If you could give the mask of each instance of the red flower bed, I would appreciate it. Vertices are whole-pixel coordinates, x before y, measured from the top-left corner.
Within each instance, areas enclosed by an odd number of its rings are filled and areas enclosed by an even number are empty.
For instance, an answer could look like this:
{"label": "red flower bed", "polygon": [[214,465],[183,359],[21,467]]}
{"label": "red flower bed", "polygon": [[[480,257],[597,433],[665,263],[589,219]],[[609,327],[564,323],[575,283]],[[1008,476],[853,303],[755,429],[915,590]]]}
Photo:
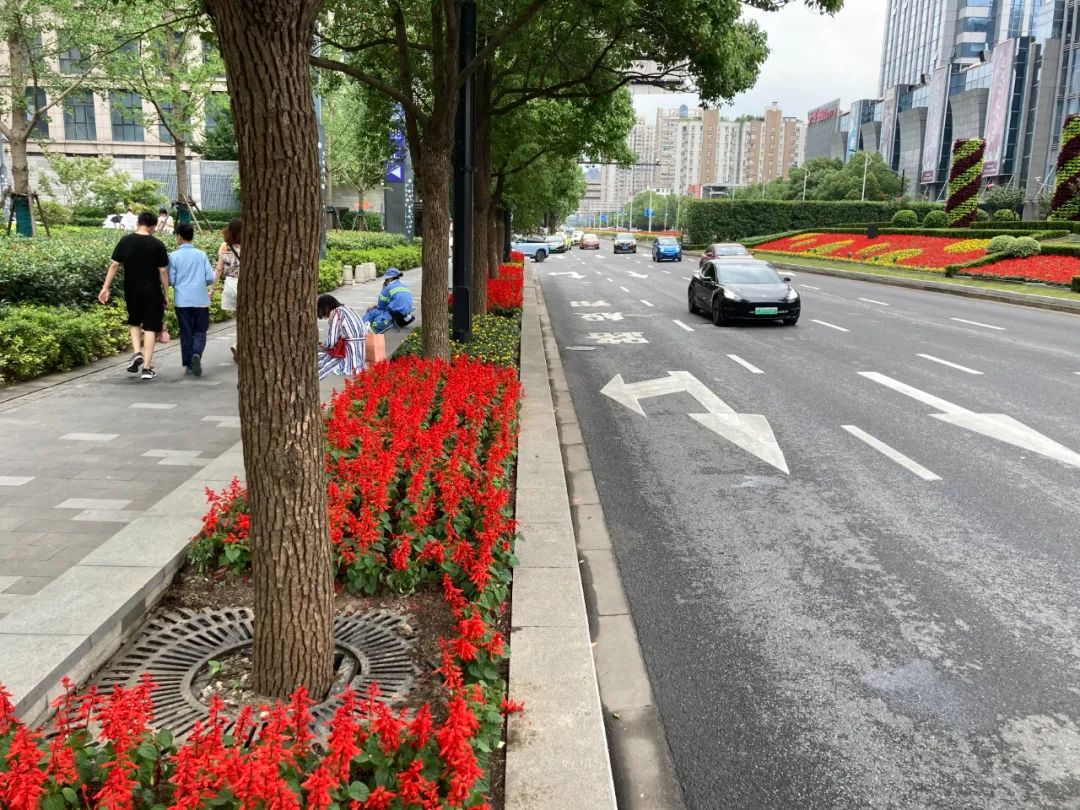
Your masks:
{"label": "red flower bed", "polygon": [[785,253],[794,255],[819,256],[837,260],[938,270],[942,270],[949,265],[962,264],[985,256],[985,245],[988,240],[969,240],[931,236],[884,234],[871,240],[864,234],[825,233],[821,234],[805,234],[781,239],[755,246],[753,250]]}
{"label": "red flower bed", "polygon": [[[513,315],[517,311],[521,309],[523,302],[523,281],[524,267],[523,263],[512,263],[499,265],[496,277],[487,279],[487,312],[507,316]],[[448,306],[452,308],[453,304],[453,292],[448,297]]]}
{"label": "red flower bed", "polygon": [[[519,383],[514,369],[464,361],[453,363],[408,359],[375,366],[347,383],[326,408],[329,510],[339,581],[353,592],[371,593],[384,586],[406,593],[422,582],[438,582],[457,620],[451,636],[441,639],[444,701],[409,714],[385,707],[375,691],[365,696],[349,694],[332,721],[325,751],[312,746],[310,699],[301,689],[286,706],[269,707],[258,718],[243,710],[233,731],[218,704],[182,746],[175,745],[169,732],[152,728],[151,682],[109,694],[66,695],[57,701],[57,734],[50,736],[21,725],[0,686],[0,807],[9,810],[65,807],[191,810],[212,806],[235,810],[250,808],[382,810],[386,808],[486,808],[485,764],[500,740],[503,714],[521,708],[508,702],[498,668],[505,655],[504,640],[492,623],[504,610],[510,582],[514,533],[510,484],[516,448]],[[220,496],[210,492],[211,507],[193,550],[194,558],[246,570],[250,560],[245,492],[236,484]],[[243,742],[258,724],[253,743]]]}
{"label": "red flower bed", "polygon": [[1074,276],[1080,276],[1080,257],[1041,255],[1024,258],[1015,258],[961,270],[964,275],[1026,280],[1068,285]]}

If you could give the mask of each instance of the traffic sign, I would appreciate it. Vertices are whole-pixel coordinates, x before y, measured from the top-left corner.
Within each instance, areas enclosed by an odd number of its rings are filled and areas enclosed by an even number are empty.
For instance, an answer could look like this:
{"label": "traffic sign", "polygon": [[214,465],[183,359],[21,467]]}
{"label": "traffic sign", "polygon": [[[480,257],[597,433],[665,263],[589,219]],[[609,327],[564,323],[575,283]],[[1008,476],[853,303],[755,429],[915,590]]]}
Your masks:
{"label": "traffic sign", "polygon": [[643,216],[650,217],[654,215],[654,210],[650,208],[646,208],[643,212]]}
{"label": "traffic sign", "polygon": [[599,218],[601,223],[605,223],[607,220],[607,215],[605,214],[601,214]]}

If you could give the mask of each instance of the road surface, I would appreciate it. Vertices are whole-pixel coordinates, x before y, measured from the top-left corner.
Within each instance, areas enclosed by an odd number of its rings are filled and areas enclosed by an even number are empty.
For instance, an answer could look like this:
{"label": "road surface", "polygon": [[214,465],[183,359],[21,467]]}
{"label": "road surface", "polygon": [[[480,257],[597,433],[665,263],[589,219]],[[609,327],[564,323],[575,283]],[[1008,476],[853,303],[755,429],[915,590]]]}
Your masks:
{"label": "road surface", "polygon": [[804,299],[800,325],[717,326],[687,311],[685,290],[698,261],[655,265],[647,253],[616,257],[606,242],[599,253],[577,251],[528,266],[538,271],[653,686],[689,808],[781,808],[1080,808],[1080,320],[1075,316],[800,273],[792,280]]}

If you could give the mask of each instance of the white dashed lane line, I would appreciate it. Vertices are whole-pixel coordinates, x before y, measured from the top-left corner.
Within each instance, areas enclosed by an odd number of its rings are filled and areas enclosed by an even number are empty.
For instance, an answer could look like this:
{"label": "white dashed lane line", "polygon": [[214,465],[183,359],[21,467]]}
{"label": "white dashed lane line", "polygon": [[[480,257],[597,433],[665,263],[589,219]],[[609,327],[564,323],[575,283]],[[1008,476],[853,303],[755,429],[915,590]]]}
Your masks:
{"label": "white dashed lane line", "polygon": [[686,331],[690,331],[691,332],[696,330],[679,320],[672,320],[675,324]]}
{"label": "white dashed lane line", "polygon": [[821,289],[820,288],[813,286],[805,284],[800,284],[801,287],[817,291]]}
{"label": "white dashed lane line", "polygon": [[846,328],[827,322],[815,319],[811,319],[813,323],[817,323],[818,324],[838,331],[845,332],[850,332],[850,330]]}
{"label": "white dashed lane line", "polygon": [[953,317],[950,320],[970,325],[998,331],[1006,331],[1005,328],[965,319],[961,318]]}
{"label": "white dashed lane line", "polygon": [[624,287],[620,287],[620,289],[624,292],[629,293],[630,291],[628,288]]}
{"label": "white dashed lane line", "polygon": [[885,302],[879,301],[874,299],[864,298],[859,297],[858,300],[869,303],[881,306],[887,307],[892,306]]}
{"label": "white dashed lane line", "polygon": [[983,372],[936,357],[928,354],[921,354],[921,353],[916,356],[972,375],[982,375]]}
{"label": "white dashed lane line", "polygon": [[935,474],[902,453],[853,425],[843,425],[842,428],[858,439],[916,475],[924,481],[937,481],[942,479]]}
{"label": "white dashed lane line", "polygon": [[737,355],[733,354],[728,354],[727,357],[754,374],[763,374],[764,372],[760,369]]}
{"label": "white dashed lane line", "polygon": [[651,303],[643,299],[641,299],[641,303],[649,307],[653,307],[655,306]]}

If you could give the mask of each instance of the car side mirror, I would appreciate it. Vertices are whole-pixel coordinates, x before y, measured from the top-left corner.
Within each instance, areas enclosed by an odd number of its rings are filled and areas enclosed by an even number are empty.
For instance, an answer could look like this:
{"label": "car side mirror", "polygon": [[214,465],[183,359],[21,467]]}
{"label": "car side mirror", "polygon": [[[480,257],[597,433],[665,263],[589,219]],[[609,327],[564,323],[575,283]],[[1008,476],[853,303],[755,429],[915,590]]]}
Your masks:
{"label": "car side mirror", "polygon": [[791,283],[792,279],[789,277],[784,276],[782,280],[786,283]]}

